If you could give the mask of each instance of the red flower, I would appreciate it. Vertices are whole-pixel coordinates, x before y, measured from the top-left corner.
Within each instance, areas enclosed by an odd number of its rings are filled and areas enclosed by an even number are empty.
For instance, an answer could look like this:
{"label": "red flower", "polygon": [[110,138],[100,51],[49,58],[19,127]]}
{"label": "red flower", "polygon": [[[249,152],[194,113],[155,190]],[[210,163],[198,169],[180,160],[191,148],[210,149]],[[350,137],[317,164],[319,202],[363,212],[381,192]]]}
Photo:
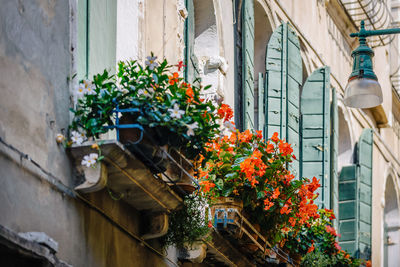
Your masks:
{"label": "red flower", "polygon": [[211,228],[213,227],[211,226],[213,226],[211,221],[208,222],[208,227]]}
{"label": "red flower", "polygon": [[182,68],[187,66],[185,65],[183,65],[183,61],[179,61],[177,65],[176,66],[178,67],[178,71],[181,71]]}
{"label": "red flower", "polygon": [[336,230],[332,227],[330,225],[326,225],[326,232],[327,232],[334,236],[337,236]]}
{"label": "red flower", "polygon": [[340,245],[339,245],[336,241],[334,245],[337,250],[340,251],[341,249]]}

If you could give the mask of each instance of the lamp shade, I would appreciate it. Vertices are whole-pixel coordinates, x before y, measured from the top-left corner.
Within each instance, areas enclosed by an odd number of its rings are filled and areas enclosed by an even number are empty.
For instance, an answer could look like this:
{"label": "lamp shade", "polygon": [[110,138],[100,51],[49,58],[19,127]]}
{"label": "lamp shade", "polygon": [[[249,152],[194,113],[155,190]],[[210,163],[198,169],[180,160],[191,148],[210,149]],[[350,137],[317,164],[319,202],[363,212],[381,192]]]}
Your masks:
{"label": "lamp shade", "polygon": [[359,46],[352,52],[353,62],[353,68],[346,87],[344,95],[344,102],[346,106],[357,108],[371,108],[380,105],[383,101],[382,91],[378,79],[373,70],[373,65],[372,58],[374,54],[373,50],[368,46],[366,40],[367,32],[365,29],[364,21],[361,21],[361,26],[360,31],[357,35],[359,38]]}
{"label": "lamp shade", "polygon": [[382,91],[380,85],[376,79],[364,78],[358,78],[358,77],[349,81],[347,86],[345,90],[344,99],[344,105],[355,108],[369,108],[374,107],[380,105],[383,101]]}

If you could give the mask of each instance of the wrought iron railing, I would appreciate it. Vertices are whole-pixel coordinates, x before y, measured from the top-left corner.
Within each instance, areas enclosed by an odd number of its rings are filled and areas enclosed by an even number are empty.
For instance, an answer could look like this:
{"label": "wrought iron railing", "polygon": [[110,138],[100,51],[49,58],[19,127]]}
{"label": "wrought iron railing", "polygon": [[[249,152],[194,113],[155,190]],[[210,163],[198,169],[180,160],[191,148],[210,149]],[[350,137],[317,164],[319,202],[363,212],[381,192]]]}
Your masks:
{"label": "wrought iron railing", "polygon": [[[363,19],[367,29],[374,30],[389,28],[393,27],[397,27],[399,23],[394,21],[392,14],[391,15],[390,2],[387,0],[339,0],[348,14],[354,23],[357,27]],[[389,44],[393,40],[394,36],[392,35],[386,35],[384,36],[379,36],[372,38],[370,38],[369,43],[372,47],[383,46]]]}

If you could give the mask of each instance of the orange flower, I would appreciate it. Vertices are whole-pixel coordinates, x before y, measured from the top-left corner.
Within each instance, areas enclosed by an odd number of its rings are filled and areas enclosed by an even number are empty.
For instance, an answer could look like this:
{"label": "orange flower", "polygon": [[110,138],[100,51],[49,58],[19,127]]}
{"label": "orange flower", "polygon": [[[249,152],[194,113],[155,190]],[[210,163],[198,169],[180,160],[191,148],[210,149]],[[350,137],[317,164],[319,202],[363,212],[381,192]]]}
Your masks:
{"label": "orange flower", "polygon": [[225,104],[221,104],[221,105],[217,112],[221,119],[224,119],[224,122],[231,120],[233,116],[233,111],[230,107],[229,105]]}
{"label": "orange flower", "polygon": [[280,211],[281,214],[288,214],[292,211],[291,207],[290,209],[288,204],[285,204]]}
{"label": "orange flower", "polygon": [[239,138],[241,142],[250,142],[253,136],[253,135],[249,129],[248,129],[242,133],[239,133]]}
{"label": "orange flower", "polygon": [[169,76],[169,84],[172,85],[173,85],[179,81],[178,76],[179,78],[179,75],[176,71],[175,73],[174,71],[173,76]]}
{"label": "orange flower", "polygon": [[280,153],[284,156],[291,154],[293,151],[293,149],[292,149],[290,144],[281,141],[279,144],[279,147]]}
{"label": "orange flower", "polygon": [[270,154],[272,154],[274,151],[274,145],[272,144],[268,141],[267,142],[267,147],[266,152]]}
{"label": "orange flower", "polygon": [[187,95],[189,99],[186,101],[191,102],[194,100],[194,94],[193,89],[189,86],[186,90],[186,95]]}
{"label": "orange flower", "polygon": [[313,251],[314,251],[315,247],[314,246],[314,241],[311,246],[309,248],[307,252],[308,253],[309,253]]}
{"label": "orange flower", "polygon": [[203,188],[203,192],[205,193],[209,192],[211,188],[215,187],[215,184],[206,180],[204,181],[200,181],[199,183],[202,187]]}
{"label": "orange flower", "polygon": [[273,199],[277,199],[278,198],[280,194],[279,187],[277,187],[274,191],[271,197]]}
{"label": "orange flower", "polygon": [[260,130],[258,131],[256,131],[256,136],[258,139],[262,139],[263,135],[262,137],[262,131]]}
{"label": "orange flower", "polygon": [[277,143],[281,140],[278,138],[278,132],[274,132],[271,138],[272,141],[276,143]]}
{"label": "orange flower", "polygon": [[367,267],[371,267],[372,265],[370,260],[368,260],[367,262],[366,260],[365,266]]}
{"label": "orange flower", "polygon": [[273,202],[269,201],[268,197],[267,199],[264,200],[264,204],[265,206],[264,208],[266,211],[270,209],[274,204]]}
{"label": "orange flower", "polygon": [[289,219],[289,223],[290,223],[292,227],[294,227],[296,223],[297,219],[293,217],[290,217]]}

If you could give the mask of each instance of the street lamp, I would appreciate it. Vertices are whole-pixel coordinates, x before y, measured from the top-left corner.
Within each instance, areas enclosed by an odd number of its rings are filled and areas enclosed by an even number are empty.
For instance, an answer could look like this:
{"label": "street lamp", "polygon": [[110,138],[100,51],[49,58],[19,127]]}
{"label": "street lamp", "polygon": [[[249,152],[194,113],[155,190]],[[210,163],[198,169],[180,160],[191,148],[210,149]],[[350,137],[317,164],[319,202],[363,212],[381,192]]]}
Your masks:
{"label": "street lamp", "polygon": [[371,108],[380,105],[383,101],[382,90],[377,78],[373,70],[372,58],[374,54],[373,50],[366,44],[366,37],[371,36],[393,34],[400,33],[400,28],[387,29],[381,30],[373,30],[369,31],[365,30],[364,21],[361,21],[361,27],[359,33],[351,33],[350,37],[359,37],[359,46],[352,53],[353,60],[354,60],[352,72],[348,80],[344,95],[344,102],[346,106],[357,108]]}

